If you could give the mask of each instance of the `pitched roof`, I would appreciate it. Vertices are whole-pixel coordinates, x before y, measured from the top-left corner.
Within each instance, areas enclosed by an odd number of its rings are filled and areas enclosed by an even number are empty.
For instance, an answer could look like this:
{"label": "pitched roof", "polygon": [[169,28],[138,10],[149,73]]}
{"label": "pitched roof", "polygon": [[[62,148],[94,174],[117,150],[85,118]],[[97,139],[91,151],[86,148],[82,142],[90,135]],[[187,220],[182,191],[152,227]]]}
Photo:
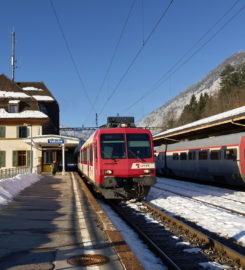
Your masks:
{"label": "pitched roof", "polygon": [[32,96],[37,100],[40,101],[56,101],[52,94],[51,93],[48,89],[43,82],[17,82],[17,84],[24,92],[25,93]]}
{"label": "pitched roof", "polygon": [[[25,117],[32,118],[42,118],[47,117],[45,118],[49,117],[43,113],[40,112],[40,109],[38,104],[38,100],[34,97],[28,92],[23,90],[20,85],[19,85],[15,82],[12,81],[7,77],[3,74],[1,74],[0,77],[0,111],[1,109],[0,117],[1,119],[10,118],[21,118]],[[19,113],[9,113],[9,104],[14,100],[16,104],[19,104]]]}

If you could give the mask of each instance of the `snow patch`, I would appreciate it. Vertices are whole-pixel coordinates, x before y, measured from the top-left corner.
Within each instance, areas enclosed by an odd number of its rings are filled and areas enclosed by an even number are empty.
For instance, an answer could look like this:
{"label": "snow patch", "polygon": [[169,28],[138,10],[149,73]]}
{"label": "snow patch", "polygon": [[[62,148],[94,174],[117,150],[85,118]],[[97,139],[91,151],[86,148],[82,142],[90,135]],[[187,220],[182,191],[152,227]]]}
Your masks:
{"label": "snow patch", "polygon": [[7,204],[10,201],[19,193],[24,189],[34,183],[38,181],[43,177],[41,175],[28,173],[26,174],[21,174],[14,176],[16,177],[5,179],[0,179],[0,208]]}
{"label": "snow patch", "polygon": [[30,96],[25,94],[26,93],[16,92],[6,91],[0,90],[0,98],[30,98]]}
{"label": "snow patch", "polygon": [[43,91],[43,89],[38,88],[30,86],[31,87],[23,87],[22,89],[25,91]]}
{"label": "snow patch", "polygon": [[9,113],[4,109],[0,109],[0,118],[47,118],[48,116],[42,112],[38,111],[28,110],[18,113]]}
{"label": "snow patch", "polygon": [[54,99],[52,97],[48,96],[34,95],[33,94],[33,98],[34,98],[39,101],[53,101]]}
{"label": "snow patch", "polygon": [[205,262],[203,263],[199,263],[199,264],[203,269],[214,270],[227,269],[231,269],[230,266],[222,265],[219,264],[215,262]]}

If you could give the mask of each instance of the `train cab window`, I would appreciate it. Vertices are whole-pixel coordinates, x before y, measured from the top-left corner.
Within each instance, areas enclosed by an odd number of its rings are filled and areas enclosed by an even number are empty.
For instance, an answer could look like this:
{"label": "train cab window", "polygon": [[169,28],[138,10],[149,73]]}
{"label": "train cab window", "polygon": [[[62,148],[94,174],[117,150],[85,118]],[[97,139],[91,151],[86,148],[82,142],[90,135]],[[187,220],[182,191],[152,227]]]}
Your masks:
{"label": "train cab window", "polygon": [[208,156],[208,151],[204,150],[203,151],[199,151],[199,160],[207,160]]}
{"label": "train cab window", "polygon": [[221,158],[221,152],[218,150],[212,150],[210,153],[210,159],[213,160],[220,160]]}
{"label": "train cab window", "polygon": [[173,160],[178,160],[179,158],[179,154],[177,153],[173,153]]}
{"label": "train cab window", "polygon": [[225,152],[225,159],[228,160],[235,160],[237,157],[237,150],[235,149],[226,149]]}
{"label": "train cab window", "polygon": [[187,160],[187,153],[183,152],[181,153],[180,154],[180,160]]}
{"label": "train cab window", "polygon": [[196,158],[196,152],[192,151],[191,150],[188,154],[188,159],[191,160],[195,160]]}
{"label": "train cab window", "polygon": [[128,134],[126,135],[127,139],[128,154],[128,158],[132,159],[139,158],[151,158],[152,156],[150,141],[149,135],[147,134]]}
{"label": "train cab window", "polygon": [[102,134],[101,137],[101,155],[103,159],[125,159],[126,157],[125,145],[124,136],[123,134]]}

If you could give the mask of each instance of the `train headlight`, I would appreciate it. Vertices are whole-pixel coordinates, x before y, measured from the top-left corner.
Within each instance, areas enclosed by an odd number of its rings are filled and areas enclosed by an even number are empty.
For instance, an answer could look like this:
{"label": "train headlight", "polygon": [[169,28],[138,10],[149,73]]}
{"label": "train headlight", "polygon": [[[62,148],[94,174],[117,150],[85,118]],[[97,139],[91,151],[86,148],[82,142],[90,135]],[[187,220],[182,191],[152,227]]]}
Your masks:
{"label": "train headlight", "polygon": [[104,170],[104,174],[106,175],[110,175],[114,172],[111,170]]}
{"label": "train headlight", "polygon": [[144,169],[144,173],[147,174],[151,173],[153,171],[149,169]]}

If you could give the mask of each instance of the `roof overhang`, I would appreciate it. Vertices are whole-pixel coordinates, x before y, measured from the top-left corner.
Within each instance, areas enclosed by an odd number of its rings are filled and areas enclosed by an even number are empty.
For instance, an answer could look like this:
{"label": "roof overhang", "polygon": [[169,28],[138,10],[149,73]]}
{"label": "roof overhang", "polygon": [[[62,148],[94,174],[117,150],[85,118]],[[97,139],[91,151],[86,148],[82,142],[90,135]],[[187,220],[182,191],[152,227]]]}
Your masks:
{"label": "roof overhang", "polygon": [[[209,137],[241,132],[245,131],[245,106],[222,114],[217,115],[213,117],[206,118],[180,127],[156,134],[153,138],[155,147],[164,144],[171,144],[179,141],[186,140],[191,140],[205,138]],[[235,110],[239,111],[235,116],[233,113],[229,116],[229,112],[230,112],[234,112]]]}
{"label": "roof overhang", "polygon": [[76,147],[79,143],[79,139],[77,138],[70,137],[64,136],[54,135],[50,134],[52,135],[46,135],[31,137],[33,138],[30,137],[23,139],[27,144],[31,144],[31,141],[35,146],[39,147],[52,148],[59,148],[63,146],[61,145],[65,145],[65,147]]}

